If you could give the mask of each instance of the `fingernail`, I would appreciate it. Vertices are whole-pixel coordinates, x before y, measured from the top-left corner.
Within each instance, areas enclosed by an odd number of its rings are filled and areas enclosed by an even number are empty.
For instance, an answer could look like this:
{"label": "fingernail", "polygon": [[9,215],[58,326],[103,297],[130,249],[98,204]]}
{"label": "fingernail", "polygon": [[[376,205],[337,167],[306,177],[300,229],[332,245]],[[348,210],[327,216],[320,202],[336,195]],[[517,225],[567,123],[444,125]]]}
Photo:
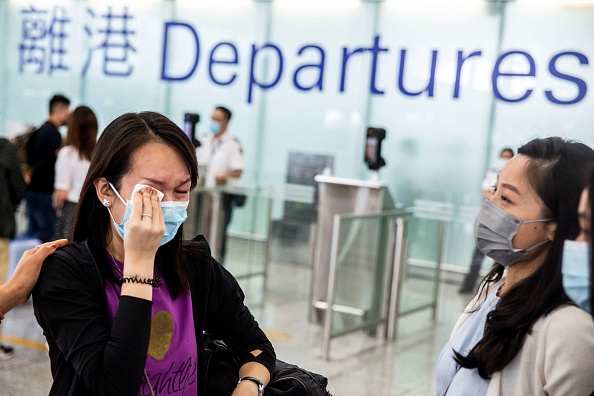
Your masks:
{"label": "fingernail", "polygon": [[56,243],[50,245],[51,248],[55,248],[58,246],[55,244]]}

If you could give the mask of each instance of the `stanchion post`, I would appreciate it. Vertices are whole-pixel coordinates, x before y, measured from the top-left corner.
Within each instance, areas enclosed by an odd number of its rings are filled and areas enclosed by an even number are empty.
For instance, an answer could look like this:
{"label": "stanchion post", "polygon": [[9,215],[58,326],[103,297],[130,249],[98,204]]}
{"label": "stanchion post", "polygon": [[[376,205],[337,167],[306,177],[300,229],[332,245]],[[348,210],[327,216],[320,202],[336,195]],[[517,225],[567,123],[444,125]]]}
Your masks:
{"label": "stanchion post", "polygon": [[336,214],[334,217],[332,237],[331,253],[329,271],[327,297],[326,299],[327,307],[325,311],[324,322],[322,346],[322,359],[326,361],[330,361],[330,346],[332,335],[333,311],[334,299],[336,280],[336,276],[338,253],[338,248],[340,237],[340,215]]}
{"label": "stanchion post", "polygon": [[443,247],[445,234],[445,228],[446,224],[444,220],[440,220],[439,225],[439,229],[438,244],[436,266],[435,277],[434,296],[433,307],[432,320],[435,321],[437,314],[437,306],[441,268]]}
{"label": "stanchion post", "polygon": [[405,267],[405,262],[406,258],[404,257],[405,245],[405,233],[406,221],[403,216],[395,219],[396,225],[396,235],[394,260],[391,283],[389,304],[387,332],[387,339],[392,340],[396,338],[400,292],[401,280]]}

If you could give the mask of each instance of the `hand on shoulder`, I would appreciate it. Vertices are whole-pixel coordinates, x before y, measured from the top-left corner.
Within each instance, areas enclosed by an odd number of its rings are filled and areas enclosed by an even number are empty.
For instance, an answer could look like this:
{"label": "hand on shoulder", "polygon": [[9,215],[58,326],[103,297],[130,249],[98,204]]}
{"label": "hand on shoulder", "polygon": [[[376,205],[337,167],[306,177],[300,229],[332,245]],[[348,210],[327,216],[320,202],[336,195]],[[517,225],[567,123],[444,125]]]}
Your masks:
{"label": "hand on shoulder", "polygon": [[26,251],[20,259],[9,281],[3,286],[13,302],[6,310],[13,308],[14,306],[24,304],[28,299],[30,294],[38,279],[44,260],[58,248],[66,245],[69,241],[65,239],[58,240],[41,244],[34,248]]}

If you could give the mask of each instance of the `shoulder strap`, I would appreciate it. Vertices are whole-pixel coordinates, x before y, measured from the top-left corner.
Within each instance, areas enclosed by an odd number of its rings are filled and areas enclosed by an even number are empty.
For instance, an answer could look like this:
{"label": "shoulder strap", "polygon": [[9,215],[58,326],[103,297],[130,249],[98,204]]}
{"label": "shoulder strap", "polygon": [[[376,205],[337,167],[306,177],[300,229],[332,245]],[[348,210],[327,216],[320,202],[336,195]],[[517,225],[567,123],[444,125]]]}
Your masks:
{"label": "shoulder strap", "polygon": [[[184,249],[188,258],[192,261],[189,266],[190,276],[190,289],[194,302],[200,302],[200,307],[193,303],[193,308],[195,315],[195,325],[202,327],[208,304],[208,299],[210,288],[212,269],[211,259],[212,259],[210,247],[203,235],[198,235],[190,240],[186,240],[184,244]],[[200,316],[201,320],[198,319]]]}
{"label": "shoulder strap", "polygon": [[200,234],[199,234],[192,238],[190,242],[192,243],[194,247],[198,247],[207,257],[211,256],[211,252],[210,247],[204,236]]}
{"label": "shoulder strap", "polygon": [[96,274],[98,277],[98,279],[101,279],[101,274],[99,268],[99,267],[91,252],[88,244],[88,240],[83,241],[83,247],[82,251],[88,261],[93,264],[94,265],[92,265],[95,270]]}

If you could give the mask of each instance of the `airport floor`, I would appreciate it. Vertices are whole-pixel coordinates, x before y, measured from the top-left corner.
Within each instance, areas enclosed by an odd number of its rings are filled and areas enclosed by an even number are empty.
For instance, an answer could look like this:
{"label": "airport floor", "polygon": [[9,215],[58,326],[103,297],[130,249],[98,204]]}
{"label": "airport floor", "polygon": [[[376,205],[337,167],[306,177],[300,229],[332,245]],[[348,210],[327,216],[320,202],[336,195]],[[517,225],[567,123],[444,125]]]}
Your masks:
{"label": "airport floor", "polygon": [[[331,360],[327,362],[321,359],[322,327],[307,320],[309,290],[311,270],[307,265],[303,265],[303,255],[308,254],[305,245],[292,244],[294,248],[272,243],[266,288],[261,275],[240,280],[248,305],[275,346],[278,358],[323,374],[329,379],[328,389],[335,396],[409,396],[435,395],[435,362],[452,329],[454,323],[471,296],[457,294],[458,285],[450,281],[440,283],[436,320],[432,322],[430,309],[401,317],[398,324],[396,340],[389,342],[373,337],[362,331],[340,337],[332,341]],[[13,359],[0,362],[0,396],[47,395],[52,382],[48,357],[41,331],[33,315],[31,301],[24,305],[11,311],[6,318],[1,342],[15,346],[15,355]],[[239,249],[230,249],[228,255],[243,254],[241,244],[235,244]]]}

